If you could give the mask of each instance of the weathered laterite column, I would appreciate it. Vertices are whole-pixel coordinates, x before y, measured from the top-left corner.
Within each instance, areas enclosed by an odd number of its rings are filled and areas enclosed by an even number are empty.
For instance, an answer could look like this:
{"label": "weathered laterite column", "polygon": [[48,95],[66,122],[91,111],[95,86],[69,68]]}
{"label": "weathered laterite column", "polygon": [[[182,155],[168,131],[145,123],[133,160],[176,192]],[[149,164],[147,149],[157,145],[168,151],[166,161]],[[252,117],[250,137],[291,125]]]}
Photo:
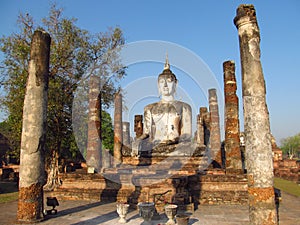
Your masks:
{"label": "weathered laterite column", "polygon": [[212,154],[212,157],[214,158],[215,164],[214,162],[215,167],[222,167],[221,146],[220,128],[219,115],[218,101],[217,98],[216,89],[209,89],[209,101],[210,121],[210,146]]}
{"label": "weathered laterite column", "polygon": [[260,34],[257,22],[255,9],[253,5],[240,5],[237,10],[237,14],[234,20],[234,22],[238,30],[240,47],[240,52],[242,71],[243,101],[244,107],[245,143],[246,151],[246,162],[248,177],[248,185],[250,216],[250,224],[278,224],[274,193],[273,182],[273,171],[272,152],[269,115],[266,103],[266,94],[265,83],[260,60]]}
{"label": "weathered laterite column", "polygon": [[134,122],[134,131],[136,135],[136,138],[139,138],[143,133],[143,115],[135,115]]}
{"label": "weathered laterite column", "polygon": [[46,132],[47,110],[47,101],[49,65],[50,45],[51,40],[50,35],[42,31],[35,31],[32,38],[31,46],[30,59],[28,69],[29,76],[28,77],[24,102],[22,131],[21,142],[19,184],[19,199],[18,204],[17,219],[19,222],[30,223],[34,223],[43,220],[43,186],[45,183],[45,166],[44,157]]}
{"label": "weathered laterite column", "polygon": [[203,126],[204,138],[203,142],[206,147],[209,143],[210,135],[210,115],[208,111],[207,107],[200,107],[200,117],[202,118]]}
{"label": "weathered laterite column", "polygon": [[128,146],[130,146],[130,123],[128,122],[122,122],[123,127],[122,132],[123,130],[123,145]]}
{"label": "weathered laterite column", "polygon": [[227,61],[223,63],[224,81],[225,108],[225,138],[226,160],[226,173],[235,174],[239,174],[243,172],[242,167],[242,163],[240,146],[239,127],[239,111],[238,98],[236,94],[237,87],[236,83],[235,70],[235,63],[232,61]]}
{"label": "weathered laterite column", "polygon": [[122,119],[122,96],[120,92],[117,92],[115,96],[114,103],[114,167],[122,162],[122,150],[123,138]]}
{"label": "weathered laterite column", "polygon": [[89,103],[88,126],[88,140],[87,147],[86,160],[88,168],[88,173],[100,172],[101,168],[101,158],[102,154],[101,137],[101,106],[100,83],[100,77],[96,75],[91,75],[89,82]]}
{"label": "weathered laterite column", "polygon": [[200,146],[204,146],[204,128],[203,113],[200,107],[199,114],[197,116],[197,138],[196,136],[197,144]]}

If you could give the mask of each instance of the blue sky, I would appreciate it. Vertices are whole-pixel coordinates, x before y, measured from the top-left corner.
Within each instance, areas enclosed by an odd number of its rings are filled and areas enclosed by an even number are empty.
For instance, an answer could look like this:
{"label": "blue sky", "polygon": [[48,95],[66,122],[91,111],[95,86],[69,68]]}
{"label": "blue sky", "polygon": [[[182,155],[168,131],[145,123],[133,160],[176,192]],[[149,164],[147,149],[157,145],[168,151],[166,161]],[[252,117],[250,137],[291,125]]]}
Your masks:
{"label": "blue sky", "polygon": [[[227,60],[234,60],[236,64],[236,73],[238,84],[238,93],[240,100],[240,116],[242,120],[242,108],[240,64],[238,34],[233,22],[238,5],[242,3],[250,3],[255,5],[261,36],[261,60],[267,88],[267,102],[270,114],[271,130],[278,142],[283,138],[300,132],[300,103],[299,99],[300,93],[300,53],[300,2],[296,0],[281,1],[277,0],[254,1],[204,0],[193,0],[189,1],[169,0],[165,1],[155,0],[148,1],[134,0],[121,1],[113,0],[100,1],[96,0],[79,1],[67,0],[57,2],[59,6],[64,7],[64,16],[78,18],[77,25],[93,33],[104,31],[109,27],[118,25],[124,32],[127,43],[148,40],[155,40],[173,43],[188,50],[193,54],[198,56],[214,75],[221,91],[223,91],[223,72],[222,63]],[[50,1],[38,0],[1,0],[0,15],[0,35],[8,35],[17,30],[16,21],[19,12],[28,13],[33,16],[36,22],[40,23],[41,18],[46,17],[49,10]],[[171,68],[179,77],[179,81],[195,105],[196,110],[201,106],[208,106],[205,97],[207,90],[202,90],[202,93],[193,92],[194,87],[185,76],[181,68],[172,67],[172,58],[175,62],[175,56],[169,53]],[[134,79],[146,76],[157,76],[162,70],[162,63],[143,63],[130,66],[128,70],[128,76],[121,85],[129,85]],[[166,54],[159,52],[157,57],[161,57],[162,62]],[[163,49],[162,52],[171,51],[168,49]],[[223,96],[218,96],[220,102]],[[4,58],[0,54],[0,59]]]}

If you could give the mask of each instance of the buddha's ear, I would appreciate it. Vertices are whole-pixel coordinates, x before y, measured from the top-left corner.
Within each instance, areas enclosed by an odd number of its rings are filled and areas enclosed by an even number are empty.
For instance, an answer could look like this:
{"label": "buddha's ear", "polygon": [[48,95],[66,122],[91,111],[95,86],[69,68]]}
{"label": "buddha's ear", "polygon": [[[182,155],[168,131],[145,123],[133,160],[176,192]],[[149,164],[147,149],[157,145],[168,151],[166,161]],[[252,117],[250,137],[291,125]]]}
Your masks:
{"label": "buddha's ear", "polygon": [[178,84],[178,80],[175,80],[175,90],[177,90]]}

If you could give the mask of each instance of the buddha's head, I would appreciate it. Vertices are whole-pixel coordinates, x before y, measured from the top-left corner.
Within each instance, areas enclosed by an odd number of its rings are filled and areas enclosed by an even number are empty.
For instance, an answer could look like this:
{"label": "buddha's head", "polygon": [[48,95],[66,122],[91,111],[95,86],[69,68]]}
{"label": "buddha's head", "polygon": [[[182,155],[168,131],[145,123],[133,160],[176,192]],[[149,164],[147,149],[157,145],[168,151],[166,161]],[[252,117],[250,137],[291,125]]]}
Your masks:
{"label": "buddha's head", "polygon": [[178,81],[174,73],[170,70],[170,66],[168,62],[168,59],[166,59],[166,61],[163,72],[158,76],[158,86],[159,94],[163,96],[172,96],[175,94],[177,86]]}

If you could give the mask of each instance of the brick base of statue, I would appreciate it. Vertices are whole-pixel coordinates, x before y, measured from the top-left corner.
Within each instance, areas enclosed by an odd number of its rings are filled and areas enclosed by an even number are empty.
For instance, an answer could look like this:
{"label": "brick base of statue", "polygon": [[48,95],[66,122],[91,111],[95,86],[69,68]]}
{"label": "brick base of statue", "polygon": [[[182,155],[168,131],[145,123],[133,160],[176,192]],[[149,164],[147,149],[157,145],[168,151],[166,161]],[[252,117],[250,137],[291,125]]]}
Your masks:
{"label": "brick base of statue", "polygon": [[93,201],[112,202],[125,202],[129,203],[131,207],[135,208],[139,202],[154,202],[158,212],[163,212],[164,206],[169,203],[173,203],[178,205],[178,211],[193,211],[200,204],[247,204],[248,200],[247,185],[247,179],[245,175],[234,175],[226,174],[224,169],[212,169],[211,161],[206,154],[206,147],[199,147],[194,150],[192,155],[187,151],[183,154],[173,154],[178,150],[187,146],[178,144],[171,146],[160,146],[160,149],[153,149],[148,155],[135,157],[129,155],[130,150],[125,148],[123,150],[122,164],[115,168],[106,168],[102,169],[102,173],[96,174],[88,174],[86,168],[78,169],[75,172],[59,174],[62,181],[62,185],[50,194],[60,199],[69,199],[77,200],[81,199]]}
{"label": "brick base of statue", "polygon": [[[175,144],[162,144],[154,145],[146,141],[142,141],[141,144],[141,149],[143,150],[138,153],[139,157],[145,157],[145,158],[149,157],[172,156],[187,156],[185,157],[196,156],[201,157],[205,155],[206,153],[206,146],[198,146],[197,144],[193,144],[189,142],[183,142]],[[122,153],[123,157],[131,157],[132,155],[132,149],[128,148],[126,146],[122,148]]]}

